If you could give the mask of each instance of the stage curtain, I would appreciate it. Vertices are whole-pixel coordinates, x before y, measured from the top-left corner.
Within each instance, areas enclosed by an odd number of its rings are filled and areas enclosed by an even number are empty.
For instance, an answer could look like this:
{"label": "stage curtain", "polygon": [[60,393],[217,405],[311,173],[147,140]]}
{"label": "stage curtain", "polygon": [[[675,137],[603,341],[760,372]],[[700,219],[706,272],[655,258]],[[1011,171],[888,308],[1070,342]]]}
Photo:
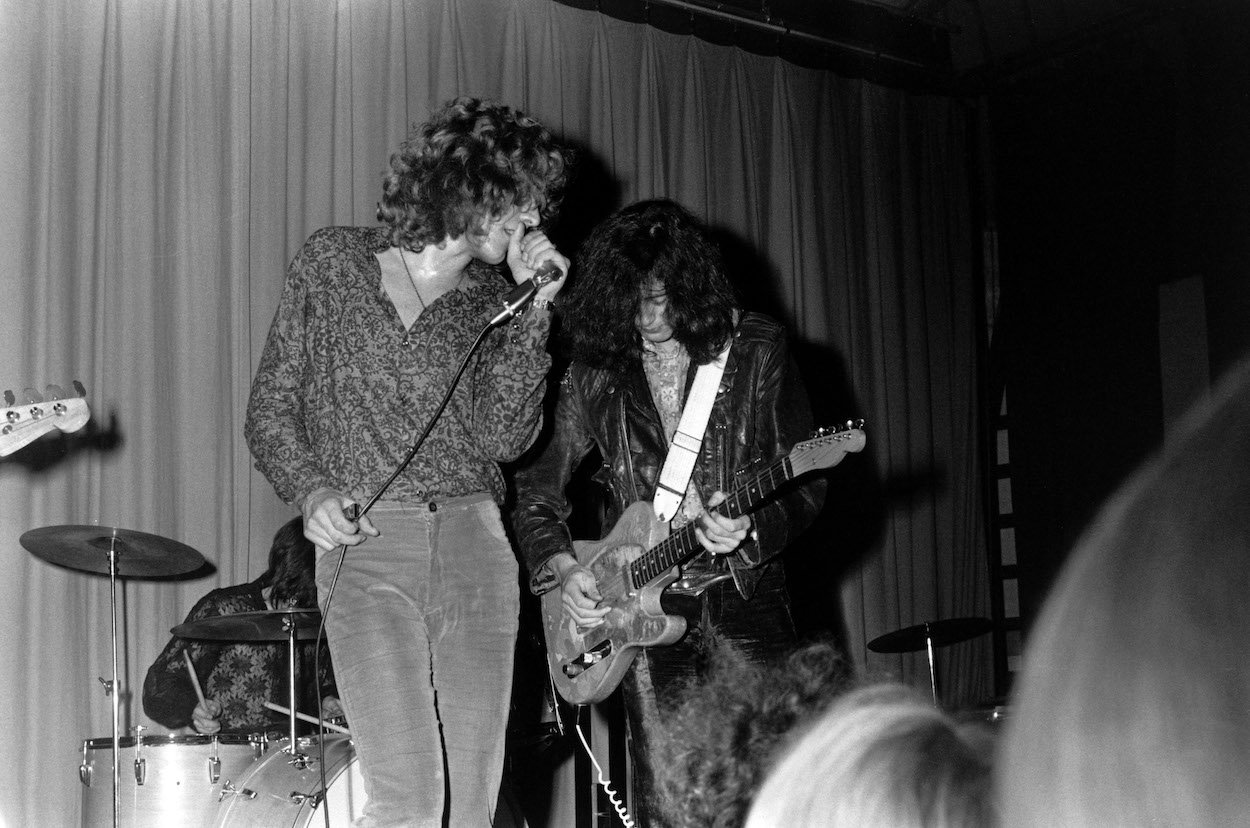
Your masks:
{"label": "stage curtain", "polygon": [[[497,97],[532,113],[581,150],[582,171],[561,232],[574,241],[592,219],[637,198],[676,197],[719,230],[769,306],[808,351],[828,355],[828,365],[808,365],[811,386],[844,377],[870,433],[864,465],[888,499],[872,543],[827,590],[831,609],[842,603],[850,650],[867,673],[895,674],[925,687],[927,672],[917,658],[867,655],[864,642],[899,626],[988,610],[976,438],[976,329],[963,103],[840,77],[542,0],[213,0],[0,1],[0,268],[5,300],[0,306],[1,389],[83,382],[93,419],[81,432],[53,437],[0,460],[0,547],[6,575],[0,587],[0,689],[10,720],[0,777],[0,820],[11,826],[75,824],[79,811],[81,740],[111,734],[110,700],[104,691],[116,639],[122,730],[149,726],[138,701],[146,669],[197,597],[213,587],[250,580],[263,571],[271,534],[293,513],[254,470],[241,434],[247,392],[290,257],[311,230],[330,224],[372,224],[387,156],[432,106],[460,93]],[[18,537],[31,528],[65,524],[119,527],[175,539],[202,552],[212,570],[191,580],[120,582],[113,639],[109,579],[47,564],[21,547]],[[969,699],[988,689],[987,649],[948,666],[951,698]],[[838,536],[836,509],[825,552],[834,557],[852,554]]]}

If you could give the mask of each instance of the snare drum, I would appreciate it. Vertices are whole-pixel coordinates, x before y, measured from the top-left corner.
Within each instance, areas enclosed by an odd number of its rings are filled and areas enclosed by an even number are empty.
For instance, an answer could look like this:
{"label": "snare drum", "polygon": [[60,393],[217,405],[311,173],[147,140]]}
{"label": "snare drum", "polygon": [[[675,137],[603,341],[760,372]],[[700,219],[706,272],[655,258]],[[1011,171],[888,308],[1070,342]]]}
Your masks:
{"label": "snare drum", "polygon": [[285,825],[294,828],[315,828],[325,824],[322,809],[327,807],[331,828],[346,828],[362,813],[365,802],[363,781],[350,737],[342,734],[329,734],[324,737],[325,797],[321,796],[320,750],[317,737],[304,737],[297,740],[297,762],[285,748],[290,740],[273,741],[267,756],[253,766],[239,779],[226,786],[221,795],[222,800],[213,823],[214,828],[278,828]]}
{"label": "snare drum", "polygon": [[[264,754],[266,748],[263,736],[223,735],[216,736],[147,735],[119,738],[120,771],[118,791],[120,823],[137,828],[166,828],[170,826],[209,826],[216,813],[220,791],[227,780],[238,778]],[[82,825],[86,828],[113,826],[113,739],[106,737],[84,740],[82,761],[79,770],[82,787]]]}

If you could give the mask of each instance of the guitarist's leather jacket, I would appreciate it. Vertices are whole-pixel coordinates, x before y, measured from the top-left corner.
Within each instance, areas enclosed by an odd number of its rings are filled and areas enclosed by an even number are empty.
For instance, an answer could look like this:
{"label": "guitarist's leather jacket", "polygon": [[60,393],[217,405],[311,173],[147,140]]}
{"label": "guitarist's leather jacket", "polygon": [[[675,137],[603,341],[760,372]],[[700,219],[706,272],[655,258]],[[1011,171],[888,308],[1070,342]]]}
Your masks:
{"label": "guitarist's leather jacket", "polygon": [[[574,552],[566,521],[572,508],[565,491],[574,472],[596,445],[604,461],[593,478],[606,489],[602,530],[605,535],[627,507],[638,500],[652,500],[668,444],[640,361],[622,374],[574,363],[563,377],[550,433],[535,460],[518,471],[513,526],[529,572],[531,590],[540,594],[558,585],[547,561],[558,552]],[[787,345],[783,327],[758,313],[744,313],[735,329],[732,346],[692,477],[704,502],[718,489],[729,493],[737,480],[785,455],[793,444],[809,437],[812,425],[811,407]],[[727,561],[742,597],[750,598],[765,566],[811,523],[824,500],[824,480],[810,478],[784,487],[776,497],[752,513],[755,530]],[[687,393],[697,366],[691,366],[687,379]]]}

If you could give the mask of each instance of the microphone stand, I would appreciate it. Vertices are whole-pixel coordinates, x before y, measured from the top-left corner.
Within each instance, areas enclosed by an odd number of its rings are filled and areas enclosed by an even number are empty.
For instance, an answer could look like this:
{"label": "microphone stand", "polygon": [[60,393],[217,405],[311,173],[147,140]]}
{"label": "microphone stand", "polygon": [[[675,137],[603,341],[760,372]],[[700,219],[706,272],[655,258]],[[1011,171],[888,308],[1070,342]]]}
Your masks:
{"label": "microphone stand", "polygon": [[[465,353],[442,398],[426,425],[392,473],[364,505],[354,504],[347,510],[347,516],[355,523],[370,510],[412,461],[446,408],[472,356],[493,329],[511,320],[532,301],[539,288],[562,277],[564,272],[553,262],[548,261],[540,265],[532,278],[516,285],[504,300],[504,307],[488,321]],[[326,598],[317,635],[314,641],[314,682],[320,682],[320,643],[324,637],[326,618],[345,559],[347,544],[339,546],[339,556]],[[324,742],[320,741],[320,755],[321,791],[328,794],[325,777]],[[320,708],[321,695],[318,687],[318,720],[323,719]],[[327,828],[329,828],[329,809],[324,812]]]}

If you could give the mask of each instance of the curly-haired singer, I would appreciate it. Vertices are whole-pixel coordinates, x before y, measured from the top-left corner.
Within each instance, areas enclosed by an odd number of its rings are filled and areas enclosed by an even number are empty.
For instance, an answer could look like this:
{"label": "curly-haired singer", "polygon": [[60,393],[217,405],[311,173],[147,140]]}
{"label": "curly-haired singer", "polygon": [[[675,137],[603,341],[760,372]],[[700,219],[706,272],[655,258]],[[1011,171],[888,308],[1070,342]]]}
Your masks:
{"label": "curly-haired singer", "polygon": [[[379,211],[380,227],[332,227],[314,232],[293,260],[252,388],[245,432],[257,465],[283,499],[301,508],[306,536],[320,549],[316,576],[338,682],[369,799],[359,825],[482,826],[490,824],[500,782],[519,602],[515,559],[499,515],[506,487],[498,464],[518,457],[538,435],[549,358],[550,302],[560,289],[569,264],[542,230],[558,206],[570,158],[541,124],[512,107],[460,97],[434,113],[392,156]],[[532,306],[490,332],[419,452],[369,513],[355,521],[346,510],[379,490],[434,415],[466,352],[515,287],[554,265],[560,276],[538,289]],[[348,545],[330,606],[324,605],[339,555],[325,553]],[[506,261],[511,281],[497,267]]]}

